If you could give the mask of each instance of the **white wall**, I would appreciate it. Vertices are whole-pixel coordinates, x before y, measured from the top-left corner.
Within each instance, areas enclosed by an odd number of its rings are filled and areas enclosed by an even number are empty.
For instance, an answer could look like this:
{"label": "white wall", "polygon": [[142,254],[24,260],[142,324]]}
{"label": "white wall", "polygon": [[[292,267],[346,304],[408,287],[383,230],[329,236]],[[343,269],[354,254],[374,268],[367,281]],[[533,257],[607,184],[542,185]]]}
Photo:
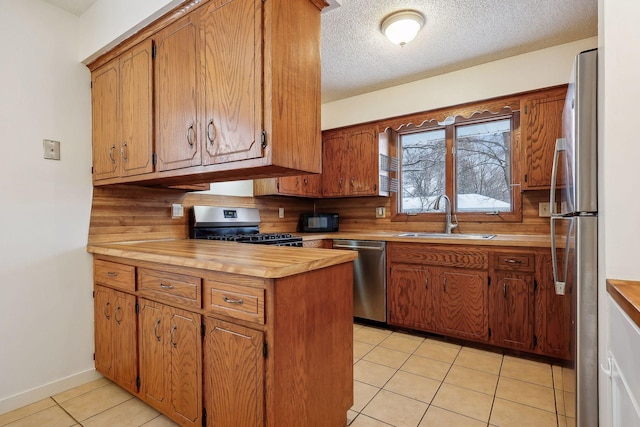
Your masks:
{"label": "white wall", "polygon": [[[0,5],[0,102],[0,138],[2,149],[0,157],[0,282],[2,289],[0,303],[0,413],[67,388],[95,377],[93,366],[93,324],[91,258],[85,251],[91,202],[90,75],[86,67],[78,62],[78,18],[39,0],[1,0]],[[61,140],[61,161],[43,160],[42,138]]]}
{"label": "white wall", "polygon": [[[605,361],[609,338],[603,331],[609,330],[609,314],[606,310],[606,294],[604,278],[633,280],[640,281],[640,269],[637,264],[640,259],[640,223],[637,216],[640,211],[640,194],[637,188],[640,183],[640,142],[637,128],[640,93],[640,25],[640,2],[624,0],[599,0],[599,30],[600,60],[601,106],[599,122],[601,138],[600,153],[602,169],[599,174],[603,196],[599,208],[601,233],[604,237],[603,258],[604,272],[600,281],[600,338],[601,364]],[[611,425],[608,417],[610,393],[607,376],[601,375],[600,394],[601,426]],[[640,396],[640,390],[632,390],[635,396]]]}
{"label": "white wall", "polygon": [[557,46],[429,78],[328,103],[322,104],[322,129],[328,129],[385,118],[449,106],[567,83],[570,75],[574,57],[581,51],[597,47],[597,36],[575,42]]}
{"label": "white wall", "polygon": [[85,64],[116,45],[148,24],[182,2],[183,0],[99,0],[81,16],[79,23],[79,59]]}

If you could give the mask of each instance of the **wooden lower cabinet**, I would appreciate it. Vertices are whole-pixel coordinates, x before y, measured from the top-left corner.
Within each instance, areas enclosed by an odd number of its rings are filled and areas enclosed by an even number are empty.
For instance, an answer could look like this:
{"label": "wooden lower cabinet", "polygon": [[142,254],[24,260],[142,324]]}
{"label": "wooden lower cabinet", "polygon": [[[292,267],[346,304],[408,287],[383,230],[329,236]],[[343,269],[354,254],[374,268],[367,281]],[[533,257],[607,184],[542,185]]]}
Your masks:
{"label": "wooden lower cabinet", "polygon": [[[180,425],[186,427],[201,426],[262,426],[273,427],[300,425],[312,427],[344,426],[348,409],[353,405],[353,266],[349,262],[276,279],[270,279],[123,259],[113,262],[98,258],[95,265],[95,325],[96,369]],[[124,287],[132,293],[119,291]]]}
{"label": "wooden lower cabinet", "polygon": [[436,300],[434,293],[435,282],[433,282],[432,271],[428,266],[410,264],[394,263],[391,266],[391,274],[392,282],[389,287],[388,303],[389,307],[389,319],[390,323],[423,330],[438,330],[436,322],[437,318],[434,308]]}
{"label": "wooden lower cabinet", "polygon": [[573,290],[569,281],[565,290],[565,295],[556,295],[553,276],[551,252],[547,252],[536,258],[536,274],[538,278],[538,286],[536,290],[534,303],[536,312],[535,325],[535,334],[537,338],[537,347],[541,353],[550,355],[564,359],[572,359],[572,333],[573,327],[572,322],[574,310],[572,306],[572,294]]}
{"label": "wooden lower cabinet", "polygon": [[556,295],[552,274],[552,263],[550,250],[494,247],[463,247],[391,242],[387,244],[388,255],[387,300],[389,324],[514,349],[567,360],[572,359],[572,324],[571,287],[567,288],[566,295]]}
{"label": "wooden lower cabinet", "polygon": [[132,295],[102,286],[96,285],[94,293],[95,361],[96,370],[120,385],[124,388],[133,393],[137,392],[136,380],[138,375],[137,364],[136,326],[137,322],[136,309],[136,297]]}
{"label": "wooden lower cabinet", "polygon": [[533,301],[534,297],[534,275],[529,273],[499,271],[495,273],[494,284],[490,289],[491,325],[491,341],[495,344],[506,347],[532,351],[534,344],[534,335],[533,331],[534,321],[533,311],[534,307]]}
{"label": "wooden lower cabinet", "polygon": [[441,329],[444,334],[477,340],[486,340],[488,333],[488,275],[486,271],[458,269],[439,269],[437,277],[438,282],[436,286],[441,287],[439,307],[439,316],[441,324]]}
{"label": "wooden lower cabinet", "polygon": [[244,327],[212,318],[205,317],[205,334],[203,347],[204,397],[206,416],[206,425],[224,427],[249,426],[262,426],[264,418],[264,390],[263,386],[264,368],[264,332]]}
{"label": "wooden lower cabinet", "polygon": [[201,425],[202,407],[202,351],[200,314],[190,312],[145,299],[140,297],[140,394],[143,399],[160,411],[183,426],[192,426]]}

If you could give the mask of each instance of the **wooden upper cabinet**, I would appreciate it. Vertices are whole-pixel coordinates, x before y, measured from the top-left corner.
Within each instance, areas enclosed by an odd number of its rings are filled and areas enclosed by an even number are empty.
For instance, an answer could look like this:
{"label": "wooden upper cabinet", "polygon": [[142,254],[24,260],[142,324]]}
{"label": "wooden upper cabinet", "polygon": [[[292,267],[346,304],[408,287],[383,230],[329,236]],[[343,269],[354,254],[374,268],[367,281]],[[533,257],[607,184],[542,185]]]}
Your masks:
{"label": "wooden upper cabinet", "polygon": [[198,57],[199,37],[197,22],[197,15],[189,14],[162,30],[154,36],[156,45],[155,72],[156,118],[157,164],[158,172],[201,165],[200,143],[202,136],[199,131],[197,119],[197,96],[199,88],[199,61]]}
{"label": "wooden upper cabinet", "polygon": [[324,197],[368,196],[389,195],[380,189],[380,154],[385,151],[380,143],[377,127],[368,126],[331,131],[324,134],[323,139],[323,156],[322,191]]}
{"label": "wooden upper cabinet", "polygon": [[348,144],[346,134],[342,133],[330,133],[323,137],[323,162],[322,185],[322,193],[324,197],[337,197],[347,195],[346,178],[349,169],[350,159],[348,155]]}
{"label": "wooden upper cabinet", "polygon": [[204,97],[202,104],[202,133],[206,136],[203,140],[205,149],[203,163],[204,165],[250,159],[262,156],[261,134],[262,130],[261,92],[262,88],[262,39],[261,0],[231,0],[226,2],[213,1],[203,9],[200,15],[200,26],[203,39],[203,47],[201,57],[205,83],[202,93]]}
{"label": "wooden upper cabinet", "polygon": [[526,97],[521,100],[521,134],[522,146],[524,151],[522,173],[522,190],[549,189],[551,184],[551,176],[556,139],[562,137],[562,116],[566,94],[566,86],[545,91],[538,92]]}
{"label": "wooden upper cabinet", "polygon": [[112,178],[138,175],[153,172],[152,105],[152,41],[148,39],[130,49],[92,73],[93,173],[94,181]]}

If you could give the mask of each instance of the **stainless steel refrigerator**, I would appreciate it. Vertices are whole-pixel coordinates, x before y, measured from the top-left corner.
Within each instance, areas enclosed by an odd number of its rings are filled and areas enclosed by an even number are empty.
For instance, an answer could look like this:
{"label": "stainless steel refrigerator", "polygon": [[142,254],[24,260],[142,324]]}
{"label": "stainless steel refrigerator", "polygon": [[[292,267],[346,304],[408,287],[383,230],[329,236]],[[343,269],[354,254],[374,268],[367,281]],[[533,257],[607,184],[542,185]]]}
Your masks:
{"label": "stainless steel refrigerator", "polygon": [[554,276],[556,294],[572,299],[574,351],[575,371],[576,425],[581,427],[598,426],[598,321],[597,298],[598,288],[597,259],[598,255],[597,224],[597,49],[581,52],[576,59],[569,85],[563,115],[563,137],[556,141],[551,191],[551,233]]}

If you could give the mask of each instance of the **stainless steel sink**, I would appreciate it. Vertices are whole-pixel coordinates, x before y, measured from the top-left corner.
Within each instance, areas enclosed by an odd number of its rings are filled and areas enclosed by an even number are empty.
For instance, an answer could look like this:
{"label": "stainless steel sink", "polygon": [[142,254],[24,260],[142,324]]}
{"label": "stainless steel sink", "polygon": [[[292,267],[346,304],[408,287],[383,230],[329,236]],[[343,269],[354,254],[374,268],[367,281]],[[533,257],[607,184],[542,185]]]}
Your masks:
{"label": "stainless steel sink", "polygon": [[488,240],[493,238],[497,235],[493,234],[463,234],[453,233],[449,234],[445,233],[429,233],[409,232],[407,233],[402,233],[395,236],[398,237],[403,237],[426,238],[433,238],[456,239],[485,240]]}

